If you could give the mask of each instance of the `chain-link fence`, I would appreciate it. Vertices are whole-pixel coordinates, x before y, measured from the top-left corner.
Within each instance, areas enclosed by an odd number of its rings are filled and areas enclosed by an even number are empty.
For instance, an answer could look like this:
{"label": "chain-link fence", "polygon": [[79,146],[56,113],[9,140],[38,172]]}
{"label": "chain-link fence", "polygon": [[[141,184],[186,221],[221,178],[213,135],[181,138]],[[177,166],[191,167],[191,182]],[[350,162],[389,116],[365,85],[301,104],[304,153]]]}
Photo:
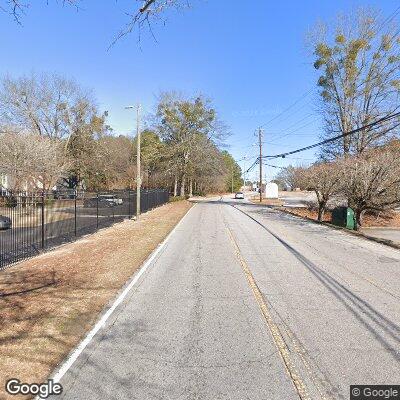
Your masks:
{"label": "chain-link fence", "polygon": [[[74,239],[85,234],[90,233],[124,219],[129,218],[136,214],[136,191],[127,191],[87,192],[71,190],[62,190],[64,191],[5,193],[0,198],[0,269],[1,269],[22,259],[30,257],[45,249]],[[168,190],[162,189],[141,190],[141,212],[145,212],[153,208],[168,202],[169,198]]]}

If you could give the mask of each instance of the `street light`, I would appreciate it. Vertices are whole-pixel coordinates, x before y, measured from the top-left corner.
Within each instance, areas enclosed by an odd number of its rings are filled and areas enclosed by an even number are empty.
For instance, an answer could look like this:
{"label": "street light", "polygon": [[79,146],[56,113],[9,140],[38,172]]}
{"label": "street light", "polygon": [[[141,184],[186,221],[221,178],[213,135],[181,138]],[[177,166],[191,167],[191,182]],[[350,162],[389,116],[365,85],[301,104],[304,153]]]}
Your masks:
{"label": "street light", "polygon": [[140,207],[141,185],[141,145],[140,122],[140,109],[141,107],[139,103],[137,106],[126,106],[125,109],[136,109],[137,113],[136,125],[137,141],[137,176],[136,180],[137,186],[136,211],[136,220],[138,220],[140,215]]}

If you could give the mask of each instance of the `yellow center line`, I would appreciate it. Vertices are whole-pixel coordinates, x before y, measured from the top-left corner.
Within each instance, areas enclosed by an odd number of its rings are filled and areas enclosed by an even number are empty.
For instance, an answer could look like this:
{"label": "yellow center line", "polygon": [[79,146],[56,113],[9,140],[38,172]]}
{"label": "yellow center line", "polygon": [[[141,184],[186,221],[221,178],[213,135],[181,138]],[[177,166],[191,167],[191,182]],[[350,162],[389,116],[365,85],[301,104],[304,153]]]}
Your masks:
{"label": "yellow center line", "polygon": [[280,354],[286,369],[286,370],[290,377],[301,400],[309,400],[311,399],[307,391],[304,383],[297,371],[290,357],[288,348],[285,342],[277,324],[274,321],[272,317],[268,306],[265,301],[261,292],[248,266],[241,253],[237,243],[231,231],[227,225],[226,227],[230,239],[234,248],[236,256],[239,261],[243,271],[250,286],[263,316],[270,331],[275,344]]}

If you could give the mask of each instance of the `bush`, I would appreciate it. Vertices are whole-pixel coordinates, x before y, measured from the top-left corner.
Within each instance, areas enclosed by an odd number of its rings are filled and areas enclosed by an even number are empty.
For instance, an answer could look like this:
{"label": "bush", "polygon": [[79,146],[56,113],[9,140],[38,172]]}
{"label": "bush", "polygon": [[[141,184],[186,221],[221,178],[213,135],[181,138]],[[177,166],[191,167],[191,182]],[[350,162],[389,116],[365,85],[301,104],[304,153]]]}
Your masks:
{"label": "bush", "polygon": [[50,206],[50,207],[54,205],[55,201],[55,199],[53,198],[46,198],[44,202],[45,206]]}
{"label": "bush", "polygon": [[173,202],[185,200],[189,198],[189,196],[177,196],[175,197],[170,197],[169,202]]}
{"label": "bush", "polygon": [[6,207],[13,208],[17,206],[17,199],[13,196],[5,196],[0,199],[0,205],[4,207]]}

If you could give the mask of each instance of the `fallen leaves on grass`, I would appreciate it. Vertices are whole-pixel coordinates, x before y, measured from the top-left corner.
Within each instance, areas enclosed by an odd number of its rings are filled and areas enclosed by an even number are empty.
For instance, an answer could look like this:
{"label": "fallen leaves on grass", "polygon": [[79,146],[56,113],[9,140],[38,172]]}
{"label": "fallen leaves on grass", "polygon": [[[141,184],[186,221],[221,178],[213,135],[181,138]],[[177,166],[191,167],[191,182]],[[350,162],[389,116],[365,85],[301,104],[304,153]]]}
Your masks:
{"label": "fallen leaves on grass", "polygon": [[[387,211],[385,212],[365,214],[363,218],[363,227],[385,227],[400,228],[400,213],[392,211]],[[309,218],[317,221],[318,213],[316,210],[311,210],[307,208],[293,207],[286,207],[282,209],[286,210],[285,211],[304,218]],[[332,215],[331,211],[326,211],[323,220],[325,222],[331,222]]]}
{"label": "fallen leaves on grass", "polygon": [[182,201],[165,205],[142,215],[139,221],[125,221],[69,244],[0,272],[0,398],[5,398],[4,382],[14,376],[24,382],[43,382],[57,365],[79,341],[95,322],[99,313],[155,248],[166,236],[192,205],[186,201]]}

